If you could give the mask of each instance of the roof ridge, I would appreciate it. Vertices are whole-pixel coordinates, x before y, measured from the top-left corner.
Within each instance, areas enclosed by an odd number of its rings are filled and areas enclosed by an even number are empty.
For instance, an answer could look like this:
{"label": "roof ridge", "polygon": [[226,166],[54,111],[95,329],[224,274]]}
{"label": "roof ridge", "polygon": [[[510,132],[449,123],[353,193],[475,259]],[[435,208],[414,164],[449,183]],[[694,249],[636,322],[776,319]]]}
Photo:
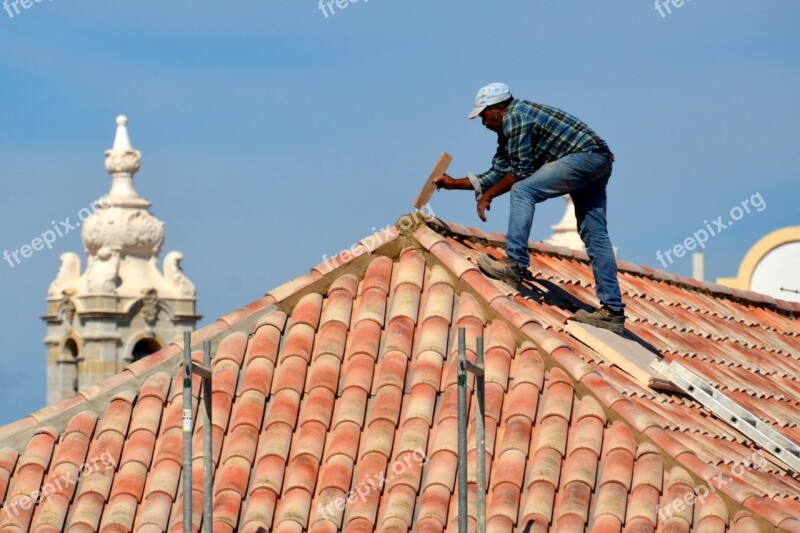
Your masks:
{"label": "roof ridge", "polygon": [[[738,300],[775,308],[788,312],[796,316],[800,316],[800,302],[793,302],[772,297],[764,294],[749,290],[736,289],[708,281],[700,281],[690,277],[686,277],[623,260],[618,260],[618,269],[627,272],[654,279],[700,292],[706,292],[723,295],[733,300]],[[505,248],[505,235],[495,232],[485,232],[479,229],[436,218],[427,226],[440,235],[448,233],[453,235],[463,237],[470,241],[481,243],[489,242],[501,248]],[[570,258],[578,261],[589,262],[588,255],[584,252],[550,244],[543,241],[538,242],[528,241],[528,250],[550,255]]]}
{"label": "roof ridge", "polygon": [[[564,341],[546,331],[538,318],[528,309],[513,300],[516,291],[502,292],[495,284],[487,285],[487,280],[477,266],[452,247],[441,233],[427,225],[416,230],[412,236],[434,263],[440,263],[452,273],[456,290],[468,288],[470,294],[484,303],[487,320],[491,316],[506,322],[513,333],[518,332],[524,342],[531,342],[538,347],[547,368],[558,368],[565,372],[573,383],[574,389],[597,400],[609,420],[621,420],[639,437],[636,442],[646,442],[660,450],[660,456],[665,463],[684,469],[698,486],[706,483],[711,477],[724,473],[717,468],[702,462],[692,450],[669,435],[648,415],[642,412],[612,384],[575,353]],[[718,490],[734,511],[746,511],[771,528],[782,527],[783,522],[774,525],[761,511],[770,507],[770,502],[761,496],[757,488],[742,480],[730,480],[728,488]],[[631,404],[619,409],[613,408],[616,404],[623,401]],[[476,283],[482,284],[482,290],[476,290]],[[591,384],[583,382],[589,376]],[[647,433],[656,433],[655,438]]]}

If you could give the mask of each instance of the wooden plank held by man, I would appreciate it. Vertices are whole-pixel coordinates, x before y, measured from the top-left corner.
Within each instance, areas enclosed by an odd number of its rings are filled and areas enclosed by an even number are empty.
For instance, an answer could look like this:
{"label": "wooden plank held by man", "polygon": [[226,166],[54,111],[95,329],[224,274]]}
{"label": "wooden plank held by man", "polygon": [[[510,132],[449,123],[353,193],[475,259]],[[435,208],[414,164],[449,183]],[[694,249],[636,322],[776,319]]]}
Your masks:
{"label": "wooden plank held by man", "polygon": [[453,158],[448,152],[442,152],[434,168],[418,196],[413,205],[418,209],[420,209],[427,205],[436,189],[436,185],[433,183],[434,179],[445,174]]}

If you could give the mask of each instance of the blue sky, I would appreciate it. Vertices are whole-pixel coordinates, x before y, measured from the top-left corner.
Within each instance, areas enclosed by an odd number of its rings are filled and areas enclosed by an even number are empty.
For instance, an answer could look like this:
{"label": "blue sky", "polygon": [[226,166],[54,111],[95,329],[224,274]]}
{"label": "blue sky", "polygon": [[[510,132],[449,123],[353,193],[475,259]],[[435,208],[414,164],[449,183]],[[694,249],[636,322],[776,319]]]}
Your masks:
{"label": "blue sky", "polygon": [[[767,208],[752,212],[709,241],[706,247],[707,277],[734,276],[744,252],[768,231],[798,223],[797,125],[800,120],[800,4],[795,1],[693,0],[662,17],[651,2],[544,1],[361,0],[325,18],[316,0],[213,2],[44,0],[12,17],[0,10],[0,174],[2,178],[0,250],[14,250],[107,192],[111,180],[103,169],[103,153],[113,142],[116,115],[126,113],[133,145],[144,155],[136,186],[168,229],[165,250],[182,250],[186,274],[197,284],[203,324],[252,300],[406,213],[442,149],[453,154],[452,174],[486,170],[494,150],[494,135],[466,118],[477,88],[488,82],[505,81],[517,96],[561,107],[587,121],[609,144],[618,158],[609,188],[609,229],[623,259],[660,268],[655,252],[670,248],[758,192]],[[0,354],[0,424],[11,422],[45,405],[44,313],[46,292],[64,251],[84,252],[75,231],[13,268],[0,262],[0,327],[4,348]],[[505,233],[507,199],[496,199],[487,224],[478,221],[471,192],[436,193],[431,206],[438,217]],[[538,207],[532,239],[546,238],[563,211],[563,201],[554,200]],[[670,265],[667,271],[688,276],[692,260],[687,256]]]}

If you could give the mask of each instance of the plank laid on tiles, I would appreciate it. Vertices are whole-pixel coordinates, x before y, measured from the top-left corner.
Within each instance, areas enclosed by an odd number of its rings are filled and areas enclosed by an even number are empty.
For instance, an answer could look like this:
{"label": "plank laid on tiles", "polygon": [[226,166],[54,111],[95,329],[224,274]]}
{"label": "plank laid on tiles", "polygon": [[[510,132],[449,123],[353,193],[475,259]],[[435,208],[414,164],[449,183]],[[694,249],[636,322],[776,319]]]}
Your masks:
{"label": "plank laid on tiles", "polygon": [[651,362],[660,359],[659,355],[647,349],[638,343],[610,331],[572,320],[568,320],[564,329],[575,338],[588,346],[604,357],[607,361],[630,375],[640,383],[645,386],[670,390],[676,390],[676,386],[650,367]]}
{"label": "plank laid on tiles", "polygon": [[432,183],[435,178],[444,174],[452,161],[452,156],[446,152],[442,152],[437,162],[437,163],[419,194],[413,205],[417,208],[420,209],[426,205],[429,201],[436,189],[436,186]]}

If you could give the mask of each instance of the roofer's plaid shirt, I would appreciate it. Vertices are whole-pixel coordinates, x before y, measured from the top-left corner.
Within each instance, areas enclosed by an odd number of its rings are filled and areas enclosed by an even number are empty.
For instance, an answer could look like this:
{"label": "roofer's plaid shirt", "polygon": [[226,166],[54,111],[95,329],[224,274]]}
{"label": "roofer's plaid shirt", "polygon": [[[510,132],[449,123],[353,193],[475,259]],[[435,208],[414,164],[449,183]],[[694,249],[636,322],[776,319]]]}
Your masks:
{"label": "roofer's plaid shirt", "polygon": [[514,98],[506,110],[503,119],[503,134],[498,136],[498,149],[493,159],[491,169],[476,176],[469,176],[478,197],[508,174],[517,180],[525,179],[545,164],[574,153],[599,152],[611,153],[608,146],[599,136],[584,123],[575,117],[557,108]]}

